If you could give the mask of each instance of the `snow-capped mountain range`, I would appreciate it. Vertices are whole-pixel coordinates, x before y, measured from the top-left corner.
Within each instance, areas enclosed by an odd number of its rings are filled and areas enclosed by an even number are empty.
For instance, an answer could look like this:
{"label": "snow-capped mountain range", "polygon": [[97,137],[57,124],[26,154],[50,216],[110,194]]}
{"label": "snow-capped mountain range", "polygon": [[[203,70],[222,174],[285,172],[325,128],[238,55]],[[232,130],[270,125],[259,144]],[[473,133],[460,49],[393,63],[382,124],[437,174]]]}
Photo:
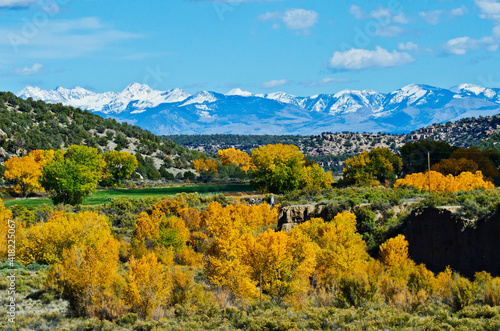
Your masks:
{"label": "snow-capped mountain range", "polygon": [[79,87],[70,90],[60,87],[53,90],[43,90],[37,87],[26,87],[17,94],[22,97],[86,109],[102,116],[134,124],[157,134],[207,134],[222,133],[245,134],[317,134],[323,132],[353,131],[364,132],[409,132],[431,124],[457,120],[467,117],[489,116],[500,113],[500,89],[482,87],[470,84],[463,84],[447,89],[424,85],[412,84],[387,94],[366,90],[344,90],[334,94],[324,94],[305,97],[298,97],[282,92],[266,94],[255,94],[239,89],[234,89],[225,94],[207,91],[201,91],[191,95],[177,88],[166,91],[155,90],[146,85],[135,83],[128,86],[121,92],[95,93]]}

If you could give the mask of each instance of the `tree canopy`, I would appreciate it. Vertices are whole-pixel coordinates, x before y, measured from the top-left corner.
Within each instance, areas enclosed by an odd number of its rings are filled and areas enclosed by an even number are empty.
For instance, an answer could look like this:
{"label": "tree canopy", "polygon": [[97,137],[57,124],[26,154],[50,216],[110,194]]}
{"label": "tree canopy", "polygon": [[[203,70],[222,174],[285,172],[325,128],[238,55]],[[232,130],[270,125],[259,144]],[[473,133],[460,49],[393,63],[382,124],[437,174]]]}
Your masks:
{"label": "tree canopy", "polygon": [[360,154],[346,160],[343,172],[343,177],[342,181],[348,184],[365,184],[376,180],[385,183],[385,181],[394,182],[396,178],[396,174],[402,170],[402,161],[400,157],[393,153],[387,148],[374,148],[370,152],[364,151]]}
{"label": "tree canopy", "polygon": [[42,172],[41,184],[46,191],[52,194],[52,198],[55,204],[61,203],[74,205],[82,203],[85,197],[95,191],[98,183],[102,177],[102,171],[105,165],[105,161],[99,156],[96,148],[73,145],[67,151],[59,150],[55,152],[54,159],[45,165]]}
{"label": "tree canopy", "polygon": [[253,179],[251,183],[253,187],[262,192],[279,193],[289,192],[298,189],[309,187],[325,188],[330,186],[334,182],[330,172],[326,172],[316,164],[312,164],[305,159],[304,155],[296,145],[290,145],[276,144],[274,145],[268,145],[252,150],[251,155],[252,162],[256,168],[252,175]]}

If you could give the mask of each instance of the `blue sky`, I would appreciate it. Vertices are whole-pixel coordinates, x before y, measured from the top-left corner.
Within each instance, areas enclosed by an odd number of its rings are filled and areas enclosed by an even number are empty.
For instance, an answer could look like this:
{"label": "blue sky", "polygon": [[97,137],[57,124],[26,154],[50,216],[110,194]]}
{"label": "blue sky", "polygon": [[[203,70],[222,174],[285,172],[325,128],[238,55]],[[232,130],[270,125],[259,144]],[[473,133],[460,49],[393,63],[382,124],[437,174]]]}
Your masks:
{"label": "blue sky", "polygon": [[119,91],[134,82],[145,83],[156,89],[163,90],[179,87],[192,94],[202,89],[225,93],[234,87],[260,94],[281,91],[300,96],[337,92],[344,89],[370,89],[386,93],[414,82],[447,88],[464,83],[500,88],[500,0],[473,0],[469,1],[429,0],[410,1],[398,0],[375,1],[317,0],[220,1],[200,0],[139,1],[119,0],[0,0],[0,90],[17,92],[27,85],[49,89],[61,86],[68,88],[79,86],[98,92]]}

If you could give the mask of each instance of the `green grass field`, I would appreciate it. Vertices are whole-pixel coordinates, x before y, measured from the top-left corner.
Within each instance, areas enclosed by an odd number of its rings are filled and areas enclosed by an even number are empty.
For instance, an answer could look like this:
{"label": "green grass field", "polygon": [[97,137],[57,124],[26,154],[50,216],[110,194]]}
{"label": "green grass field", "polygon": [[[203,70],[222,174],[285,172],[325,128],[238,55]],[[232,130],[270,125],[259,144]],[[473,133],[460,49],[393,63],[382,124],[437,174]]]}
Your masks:
{"label": "green grass field", "polygon": [[[236,192],[250,192],[254,190],[249,185],[235,184],[230,185],[214,185],[192,186],[183,186],[159,188],[131,189],[100,190],[95,192],[84,201],[83,205],[96,205],[108,203],[109,199],[122,198],[126,198],[137,199],[147,197],[163,197],[180,193],[189,193],[210,194]],[[3,200],[4,206],[22,205],[26,207],[30,206],[34,207],[43,204],[47,204],[52,205],[52,200],[39,198],[30,198],[28,199],[7,199]]]}

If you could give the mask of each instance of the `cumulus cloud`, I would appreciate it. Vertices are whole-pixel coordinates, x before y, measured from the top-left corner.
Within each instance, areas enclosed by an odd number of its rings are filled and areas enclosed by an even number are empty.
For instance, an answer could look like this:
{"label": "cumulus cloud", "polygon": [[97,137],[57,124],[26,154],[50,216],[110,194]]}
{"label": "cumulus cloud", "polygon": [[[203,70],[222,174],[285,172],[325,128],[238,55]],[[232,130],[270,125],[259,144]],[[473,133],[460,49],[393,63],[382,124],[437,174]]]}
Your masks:
{"label": "cumulus cloud", "polygon": [[402,51],[405,51],[414,50],[418,49],[418,45],[413,42],[409,42],[405,43],[400,42],[398,45],[398,49]]}
{"label": "cumulus cloud", "polygon": [[343,52],[335,52],[328,62],[328,67],[337,70],[358,70],[376,68],[382,68],[400,66],[408,64],[414,61],[413,57],[407,53],[395,51],[390,52],[378,46],[377,46],[375,50],[353,49]]}
{"label": "cumulus cloud", "polygon": [[[314,26],[318,21],[319,16],[317,12],[313,10],[308,10],[298,8],[300,9],[290,9],[283,12],[268,12],[259,16],[258,19],[260,21],[279,21],[283,22],[286,26],[288,30],[293,30],[305,32],[308,32],[310,28]],[[277,23],[273,24],[273,28],[278,28],[279,26]]]}
{"label": "cumulus cloud", "polygon": [[288,29],[292,30],[303,29],[307,29],[315,25],[318,21],[318,13],[312,10],[298,9],[293,9],[285,12],[283,17],[283,21],[286,25]]}
{"label": "cumulus cloud", "polygon": [[281,79],[279,80],[275,80],[267,81],[262,84],[262,87],[266,89],[270,89],[287,85],[291,82],[290,81],[286,79]]}
{"label": "cumulus cloud", "polygon": [[499,22],[500,22],[500,2],[497,0],[475,0],[475,4],[480,8],[481,13],[480,17],[485,19],[492,20]]}
{"label": "cumulus cloud", "polygon": [[475,39],[465,36],[463,37],[455,38],[450,40],[446,43],[444,47],[446,51],[452,54],[458,55],[462,55],[466,54],[470,50],[474,50],[485,47],[487,51],[492,52],[497,51],[499,44],[491,37],[484,37],[480,39]]}
{"label": "cumulus cloud", "polygon": [[37,3],[39,1],[37,0],[0,0],[0,8],[26,8],[31,6]]}

